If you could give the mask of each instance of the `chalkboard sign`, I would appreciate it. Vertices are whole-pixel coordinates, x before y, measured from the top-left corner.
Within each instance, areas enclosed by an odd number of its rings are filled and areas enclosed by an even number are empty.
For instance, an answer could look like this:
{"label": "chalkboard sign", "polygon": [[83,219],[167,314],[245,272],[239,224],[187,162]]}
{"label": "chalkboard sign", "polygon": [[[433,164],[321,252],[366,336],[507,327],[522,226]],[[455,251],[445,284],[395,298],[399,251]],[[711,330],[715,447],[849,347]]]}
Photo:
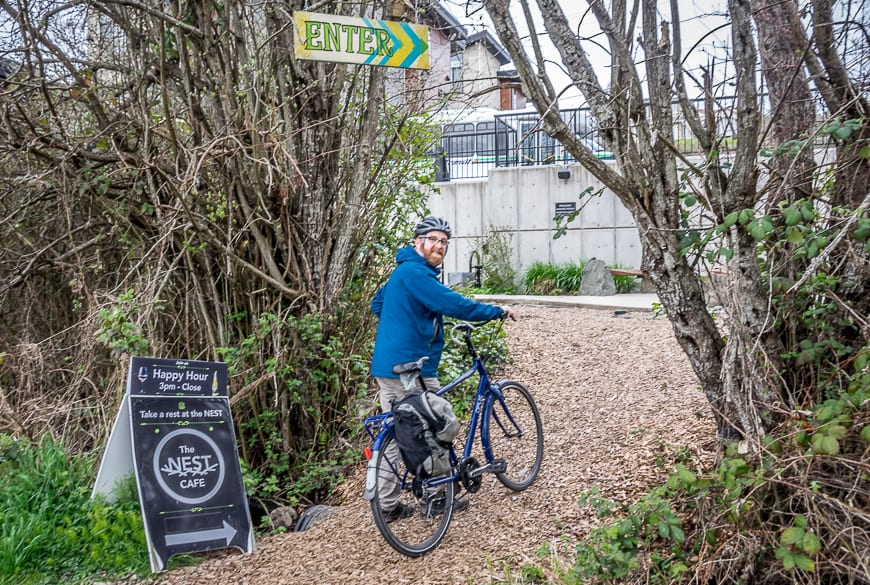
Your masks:
{"label": "chalkboard sign", "polygon": [[[254,551],[253,531],[239,461],[227,390],[228,373],[226,363],[134,357],[130,361],[126,398],[118,418],[127,417],[129,437],[124,437],[123,424],[116,420],[94,491],[105,492],[124,468],[124,459],[118,455],[129,442],[148,544],[152,571],[164,571],[170,557],[179,554],[234,547],[249,553]],[[110,452],[114,463],[106,462]],[[122,447],[112,449],[113,441]]]}
{"label": "chalkboard sign", "polygon": [[226,363],[187,360],[175,360],[154,358],[132,357],[128,374],[128,394],[133,395],[213,396],[227,396],[228,376]]}

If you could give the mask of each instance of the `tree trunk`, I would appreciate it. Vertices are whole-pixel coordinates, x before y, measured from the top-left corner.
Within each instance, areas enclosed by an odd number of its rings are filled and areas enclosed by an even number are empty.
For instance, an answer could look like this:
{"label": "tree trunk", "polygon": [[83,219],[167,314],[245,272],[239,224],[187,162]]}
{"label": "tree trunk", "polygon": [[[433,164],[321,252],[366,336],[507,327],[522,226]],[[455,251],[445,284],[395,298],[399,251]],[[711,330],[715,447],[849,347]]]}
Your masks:
{"label": "tree trunk", "polygon": [[[590,2],[590,9],[608,39],[612,57],[612,96],[602,89],[580,44],[556,0],[538,0],[544,23],[572,79],[588,101],[606,146],[616,155],[617,171],[595,160],[560,121],[528,62],[503,0],[489,0],[484,3],[527,86],[549,133],[617,195],[636,220],[643,249],[644,265],[673,324],[676,337],[686,353],[712,406],[721,437],[735,438],[735,427],[754,437],[764,433],[778,419],[772,413],[782,406],[782,385],[775,373],[780,371],[782,346],[769,327],[766,283],[754,261],[756,244],[746,235],[744,225],[734,229],[732,239],[735,289],[742,294],[728,310],[732,331],[744,331],[755,336],[752,344],[734,338],[735,346],[727,351],[723,339],[708,311],[700,279],[679,243],[684,229],[673,134],[672,99],[670,68],[671,49],[669,24],[657,22],[656,2],[641,2],[642,35],[648,104],[643,106],[640,76],[633,63],[627,39],[632,39],[631,28],[621,30],[628,18],[621,3],[615,20],[610,18],[601,2]],[[701,142],[709,145],[705,200],[718,222],[734,211],[753,206],[757,200],[755,164],[760,123],[754,75],[755,55],[747,1],[732,1],[730,7],[738,81],[737,127],[739,148],[733,168],[726,174],[718,156],[719,144],[708,137]],[[735,367],[753,375],[739,378],[733,375]],[[695,111],[686,116],[699,120]],[[761,351],[736,351],[742,347]],[[715,133],[715,123],[706,130]]]}

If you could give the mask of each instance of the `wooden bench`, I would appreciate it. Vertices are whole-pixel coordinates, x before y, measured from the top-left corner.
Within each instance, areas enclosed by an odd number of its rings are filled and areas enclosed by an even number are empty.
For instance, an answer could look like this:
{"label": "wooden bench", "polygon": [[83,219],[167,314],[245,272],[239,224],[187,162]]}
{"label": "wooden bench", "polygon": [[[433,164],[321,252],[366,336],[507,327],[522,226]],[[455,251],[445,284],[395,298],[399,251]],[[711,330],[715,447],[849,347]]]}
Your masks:
{"label": "wooden bench", "polygon": [[634,269],[610,268],[608,269],[612,276],[632,276],[640,278],[645,278],[646,276],[645,272],[641,270]]}
{"label": "wooden bench", "polygon": [[607,268],[612,276],[630,276],[639,278],[641,282],[640,287],[640,292],[647,293],[655,292],[655,288],[649,280],[648,276],[643,270],[635,269],[611,268]]}

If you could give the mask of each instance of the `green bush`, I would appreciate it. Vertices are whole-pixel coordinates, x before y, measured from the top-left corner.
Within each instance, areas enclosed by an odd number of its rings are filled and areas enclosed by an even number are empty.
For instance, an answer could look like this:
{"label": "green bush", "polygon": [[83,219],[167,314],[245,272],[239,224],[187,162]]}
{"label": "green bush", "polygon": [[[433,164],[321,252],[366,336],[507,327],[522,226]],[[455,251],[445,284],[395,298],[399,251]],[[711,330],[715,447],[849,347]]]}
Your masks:
{"label": "green bush", "polygon": [[133,478],[120,489],[118,503],[110,504],[99,498],[91,499],[91,486],[95,473],[95,461],[89,457],[68,457],[63,447],[47,438],[34,445],[0,434],[0,585],[75,583],[88,582],[94,579],[120,578],[131,573],[144,575],[150,572],[148,551]]}
{"label": "green bush", "polygon": [[527,294],[536,295],[544,295],[559,294],[558,281],[559,268],[553,264],[536,261],[528,268],[523,277],[522,282],[523,291]]}
{"label": "green bush", "polygon": [[[582,261],[557,264],[547,263],[537,261],[528,268],[522,279],[522,289],[526,294],[537,295],[576,295],[579,291],[587,261]],[[618,294],[635,292],[640,286],[640,280],[633,276],[614,276],[614,283]],[[616,265],[611,268],[625,268],[620,265]]]}
{"label": "green bush", "polygon": [[579,291],[585,269],[586,263],[585,259],[578,262],[570,262],[557,265],[556,283],[557,289],[561,290],[563,294],[575,294]]}
{"label": "green bush", "polygon": [[[583,494],[577,504],[592,508],[602,522],[575,548],[573,566],[566,567],[567,552],[545,546],[540,557],[559,568],[551,581],[565,585],[640,582],[660,585],[698,581],[700,575],[708,576],[703,582],[726,582],[711,577],[717,570],[746,575],[751,568],[772,583],[798,582],[809,583],[864,582],[867,538],[866,523],[856,519],[854,514],[870,507],[866,461],[870,446],[870,346],[866,346],[854,360],[853,371],[840,394],[787,421],[765,438],[763,457],[741,453],[738,443],[728,445],[718,466],[709,470],[697,469],[687,451],[676,451],[675,466],[667,481],[629,505],[602,498],[595,487]],[[730,560],[727,568],[713,562],[727,551]]]}
{"label": "green bush", "polygon": [[369,363],[367,356],[351,352],[349,338],[355,331],[344,331],[336,325],[337,318],[318,313],[299,316],[286,314],[263,313],[258,318],[259,327],[251,335],[232,346],[217,348],[218,353],[228,363],[231,375],[243,377],[245,384],[255,383],[259,359],[271,351],[270,342],[275,339],[287,340],[286,345],[293,345],[293,351],[266,360],[265,368],[279,383],[267,386],[235,406],[240,453],[245,465],[246,488],[250,496],[283,501],[294,507],[301,502],[327,500],[344,478],[343,469],[357,460],[360,454],[338,437],[354,431],[343,415],[353,401],[363,396]]}
{"label": "green bush", "polygon": [[516,282],[516,272],[512,264],[512,255],[511,236],[510,232],[498,230],[491,226],[488,235],[482,238],[478,238],[475,243],[475,251],[481,266],[482,277],[481,288],[478,292],[486,294],[513,294],[517,293]]}

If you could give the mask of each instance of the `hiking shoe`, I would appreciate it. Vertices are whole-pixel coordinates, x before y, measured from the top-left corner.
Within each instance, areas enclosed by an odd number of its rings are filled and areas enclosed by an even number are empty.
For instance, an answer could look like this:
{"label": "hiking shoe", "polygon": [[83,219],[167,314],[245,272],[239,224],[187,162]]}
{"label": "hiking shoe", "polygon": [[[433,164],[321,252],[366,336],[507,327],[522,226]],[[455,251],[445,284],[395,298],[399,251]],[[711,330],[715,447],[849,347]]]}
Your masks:
{"label": "hiking shoe", "polygon": [[[441,497],[432,501],[429,505],[427,514],[424,509],[424,514],[428,518],[432,518],[443,513],[445,506],[445,498]],[[464,497],[454,499],[453,504],[453,512],[459,512],[469,507],[469,499]]]}
{"label": "hiking shoe", "polygon": [[415,508],[414,504],[404,504],[400,502],[395,508],[388,512],[382,511],[387,523],[407,518],[414,514]]}

